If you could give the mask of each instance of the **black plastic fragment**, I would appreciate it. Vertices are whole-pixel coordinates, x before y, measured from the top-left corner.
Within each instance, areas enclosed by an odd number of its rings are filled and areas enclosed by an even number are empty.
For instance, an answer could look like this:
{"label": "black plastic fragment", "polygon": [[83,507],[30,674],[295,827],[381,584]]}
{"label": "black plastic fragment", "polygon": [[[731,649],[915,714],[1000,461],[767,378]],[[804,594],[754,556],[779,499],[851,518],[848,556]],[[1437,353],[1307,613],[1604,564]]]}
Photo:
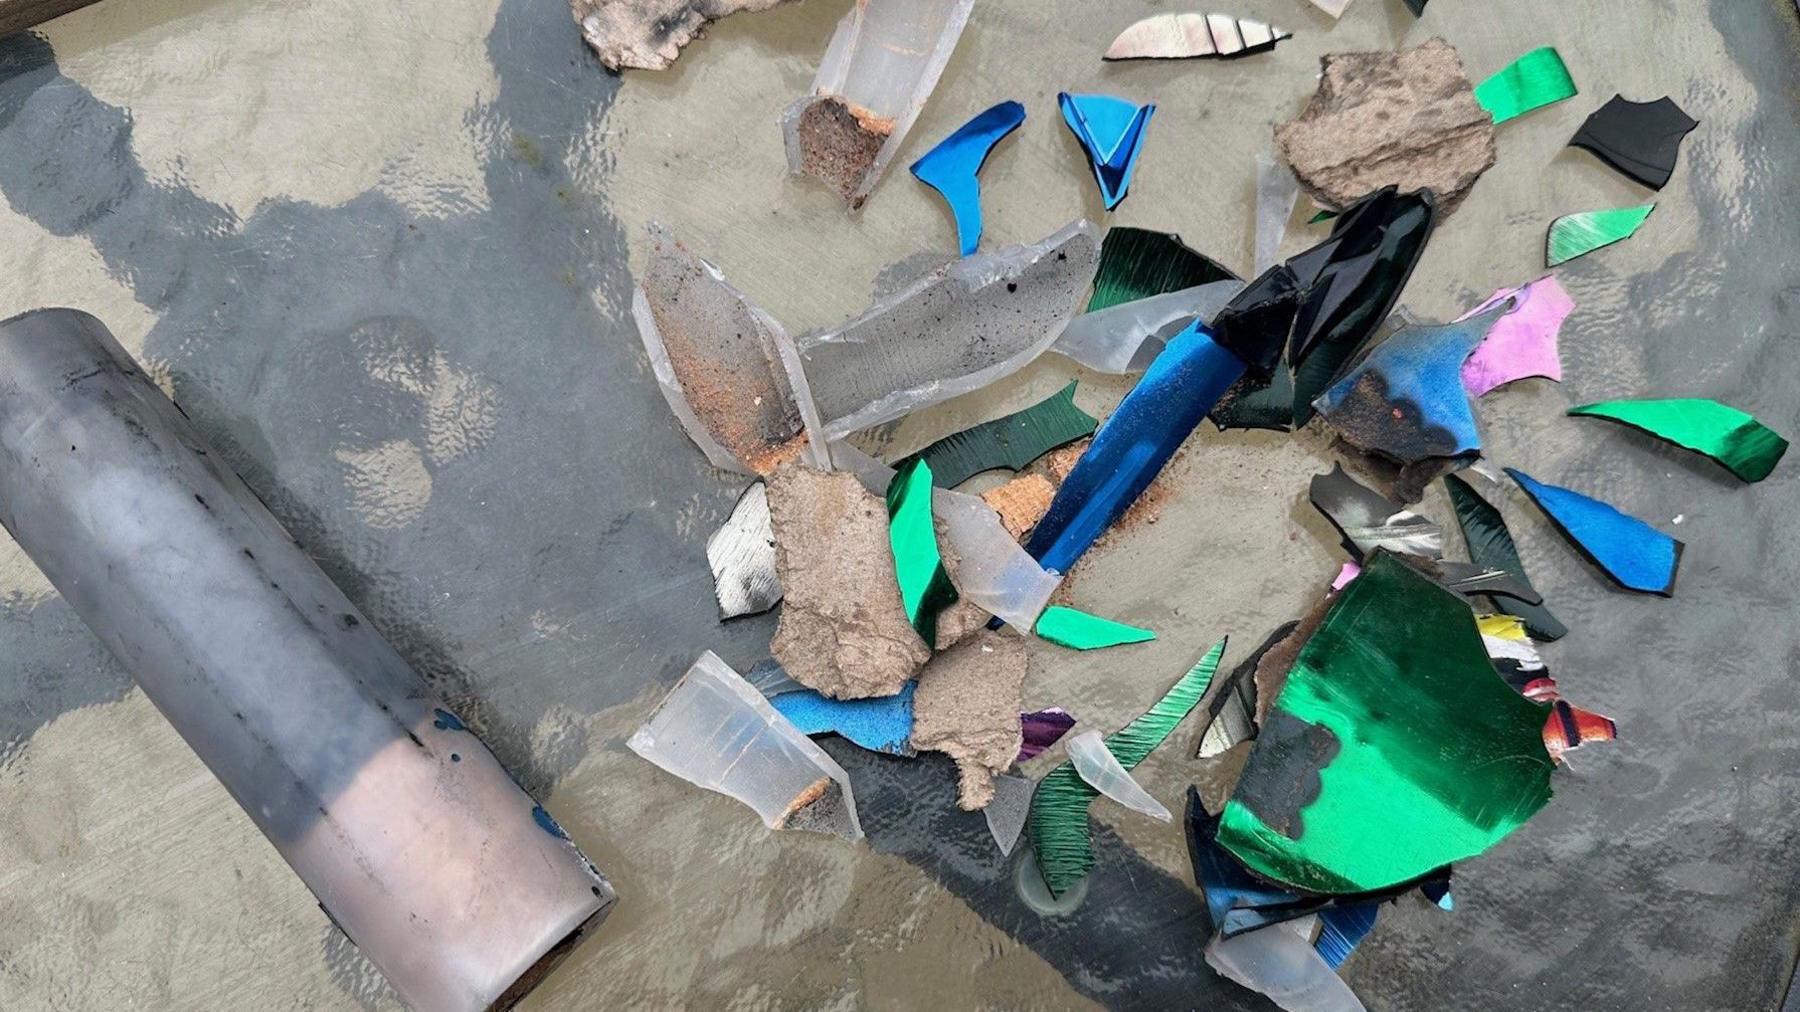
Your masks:
{"label": "black plastic fragment", "polygon": [[1568,144],[1590,151],[1615,168],[1646,186],[1659,190],[1667,184],[1677,163],[1680,146],[1686,135],[1700,125],[1667,96],[1649,103],[1636,103],[1617,95],[1588,117]]}
{"label": "black plastic fragment", "polygon": [[[1482,497],[1464,479],[1448,474],[1445,483],[1472,561],[1480,566],[1508,571],[1527,587],[1530,583],[1513,539],[1499,511]],[[1547,609],[1540,604],[1529,604],[1517,599],[1503,600],[1496,598],[1493,603],[1503,612],[1522,619],[1531,638],[1548,642],[1561,638],[1569,630]]]}
{"label": "black plastic fragment", "polygon": [[1214,340],[1245,363],[1250,377],[1266,377],[1279,366],[1299,305],[1300,285],[1292,270],[1285,265],[1276,265],[1250,283],[1215,316],[1212,325]]}
{"label": "black plastic fragment", "polygon": [[1299,625],[1299,621],[1289,621],[1276,628],[1255,651],[1233,669],[1218,685],[1204,705],[1206,714],[1201,724],[1202,731],[1194,758],[1208,758],[1222,753],[1237,743],[1254,738],[1257,732],[1255,718],[1257,702],[1256,669],[1266,654],[1290,635]]}
{"label": "black plastic fragment", "polygon": [[1429,0],[1404,0],[1407,7],[1416,17],[1421,17]]}

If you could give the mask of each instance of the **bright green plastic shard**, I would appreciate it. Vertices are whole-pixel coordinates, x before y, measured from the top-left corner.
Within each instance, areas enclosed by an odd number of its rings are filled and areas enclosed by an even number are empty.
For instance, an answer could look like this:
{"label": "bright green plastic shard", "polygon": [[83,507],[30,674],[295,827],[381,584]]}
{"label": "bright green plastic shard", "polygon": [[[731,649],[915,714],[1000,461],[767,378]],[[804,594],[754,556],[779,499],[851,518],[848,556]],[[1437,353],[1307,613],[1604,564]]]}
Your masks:
{"label": "bright green plastic shard", "polygon": [[[1088,809],[1099,792],[1081,778],[1071,763],[1063,762],[1043,778],[1034,797],[1029,819],[1036,862],[1052,895],[1059,898],[1088,874],[1094,864],[1089,832]],[[1135,767],[1191,712],[1210,684],[1227,644],[1222,639],[1147,712],[1105,739],[1107,748],[1127,771]]]}
{"label": "bright green plastic shard", "polygon": [[890,544],[895,564],[897,580],[908,620],[928,646],[935,646],[937,618],[940,612],[958,599],[958,594],[943,564],[937,543],[931,508],[932,496],[932,471],[924,460],[913,460],[897,471],[887,490],[887,504],[890,517]]}
{"label": "bright green plastic shard", "polygon": [[1757,482],[1768,476],[1788,449],[1789,442],[1746,412],[1711,399],[1691,398],[1626,400],[1597,403],[1571,408],[1567,414],[1611,419],[1633,427],[1674,444],[1712,457],[1745,482]]}
{"label": "bright green plastic shard", "polygon": [[1565,64],[1554,47],[1542,47],[1525,54],[1475,88],[1474,92],[1478,103],[1492,115],[1495,124],[1499,124],[1544,106],[1573,97],[1578,90]]}
{"label": "bright green plastic shard", "polygon": [[1640,206],[1571,214],[1555,219],[1549,230],[1546,261],[1551,268],[1633,235],[1655,208],[1653,203]]}
{"label": "bright green plastic shard", "polygon": [[1051,606],[1046,608],[1036,623],[1035,630],[1039,637],[1058,645],[1077,650],[1089,650],[1154,640],[1157,636],[1152,630],[1135,627],[1062,606]]}
{"label": "bright green plastic shard", "polygon": [[1542,730],[1552,707],[1525,699],[1495,672],[1468,604],[1380,550],[1345,589],[1298,657],[1262,728],[1237,788],[1222,814],[1218,841],[1253,873],[1275,883],[1322,895],[1385,889],[1486,851],[1549,801],[1553,763],[1545,749]]}
{"label": "bright green plastic shard", "polygon": [[975,474],[995,468],[1006,468],[1017,471],[1051,450],[1093,433],[1099,422],[1074,404],[1076,382],[1070,382],[1062,391],[1030,407],[943,438],[915,455],[930,463],[936,485],[952,489]]}

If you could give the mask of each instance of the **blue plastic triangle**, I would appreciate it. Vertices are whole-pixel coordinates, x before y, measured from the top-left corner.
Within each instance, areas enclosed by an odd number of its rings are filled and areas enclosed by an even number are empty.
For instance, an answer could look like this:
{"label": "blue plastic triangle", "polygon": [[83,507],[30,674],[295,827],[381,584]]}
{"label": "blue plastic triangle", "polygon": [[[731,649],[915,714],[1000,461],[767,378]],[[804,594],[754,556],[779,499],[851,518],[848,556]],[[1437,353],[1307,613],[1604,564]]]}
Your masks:
{"label": "blue plastic triangle", "polygon": [[1504,469],[1520,485],[1568,539],[1621,586],[1641,592],[1671,595],[1682,549],[1682,543],[1606,503],[1563,487],[1542,483],[1515,468]]}
{"label": "blue plastic triangle", "polygon": [[1107,210],[1114,208],[1126,195],[1143,142],[1147,124],[1155,110],[1154,104],[1139,106],[1116,97],[1101,95],[1076,95],[1059,93],[1059,105],[1066,122],[1088,155]]}

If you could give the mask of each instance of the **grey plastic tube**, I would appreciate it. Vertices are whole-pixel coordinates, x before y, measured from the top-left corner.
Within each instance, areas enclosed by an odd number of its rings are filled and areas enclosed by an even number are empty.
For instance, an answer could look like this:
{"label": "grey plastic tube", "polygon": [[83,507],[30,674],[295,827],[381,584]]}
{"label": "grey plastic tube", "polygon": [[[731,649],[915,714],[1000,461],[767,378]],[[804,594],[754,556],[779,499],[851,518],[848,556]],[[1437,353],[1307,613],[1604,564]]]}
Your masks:
{"label": "grey plastic tube", "polygon": [[0,322],[0,520],[315,894],[324,910],[416,1010],[478,1010],[512,1005],[604,918],[615,898],[609,883],[364,618],[93,316],[74,310],[51,308]]}

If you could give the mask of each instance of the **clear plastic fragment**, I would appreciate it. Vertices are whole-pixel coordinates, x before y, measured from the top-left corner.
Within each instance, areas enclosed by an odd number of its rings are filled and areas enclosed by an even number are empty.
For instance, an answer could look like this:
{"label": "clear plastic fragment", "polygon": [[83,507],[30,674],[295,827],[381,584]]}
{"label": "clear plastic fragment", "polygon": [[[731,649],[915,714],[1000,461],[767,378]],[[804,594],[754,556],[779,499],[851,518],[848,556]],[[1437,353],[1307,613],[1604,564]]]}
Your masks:
{"label": "clear plastic fragment", "polygon": [[1257,197],[1255,231],[1254,275],[1259,276],[1277,263],[1278,252],[1300,191],[1300,184],[1292,169],[1283,161],[1265,153],[1257,155]]}
{"label": "clear plastic fragment", "polygon": [[1028,814],[1036,783],[1028,778],[1002,773],[992,778],[993,798],[983,810],[991,833],[1002,854],[1008,857],[1019,839]]}
{"label": "clear plastic fragment", "polygon": [[1063,329],[1050,350],[1095,371],[1113,375],[1140,373],[1162,352],[1168,339],[1197,319],[1207,323],[1245,287],[1240,280],[1219,281],[1128,302],[1076,316]]}
{"label": "clear plastic fragment", "polygon": [[708,538],[706,549],[722,620],[769,610],[782,599],[782,590],[776,566],[775,543],[764,484],[756,481],[743,492],[726,522]]}
{"label": "clear plastic fragment", "polygon": [[1278,925],[1229,938],[1215,937],[1205,950],[1206,962],[1223,976],[1263,995],[1288,1012],[1363,1012],[1364,1007],[1346,983],[1336,974],[1307,939],[1316,921],[1316,915],[1282,925]]}
{"label": "clear plastic fragment", "polygon": [[834,760],[778,713],[759,692],[711,651],[703,652],[651,716],[629,739],[626,745],[639,756],[697,786],[731,796],[754,809],[770,829],[796,828],[860,839],[862,835],[848,775]]}
{"label": "clear plastic fragment", "polygon": [[1119,762],[1106,746],[1100,732],[1091,730],[1076,735],[1068,740],[1065,749],[1077,773],[1092,787],[1118,803],[1164,822],[1173,820],[1170,811],[1146,791]]}

